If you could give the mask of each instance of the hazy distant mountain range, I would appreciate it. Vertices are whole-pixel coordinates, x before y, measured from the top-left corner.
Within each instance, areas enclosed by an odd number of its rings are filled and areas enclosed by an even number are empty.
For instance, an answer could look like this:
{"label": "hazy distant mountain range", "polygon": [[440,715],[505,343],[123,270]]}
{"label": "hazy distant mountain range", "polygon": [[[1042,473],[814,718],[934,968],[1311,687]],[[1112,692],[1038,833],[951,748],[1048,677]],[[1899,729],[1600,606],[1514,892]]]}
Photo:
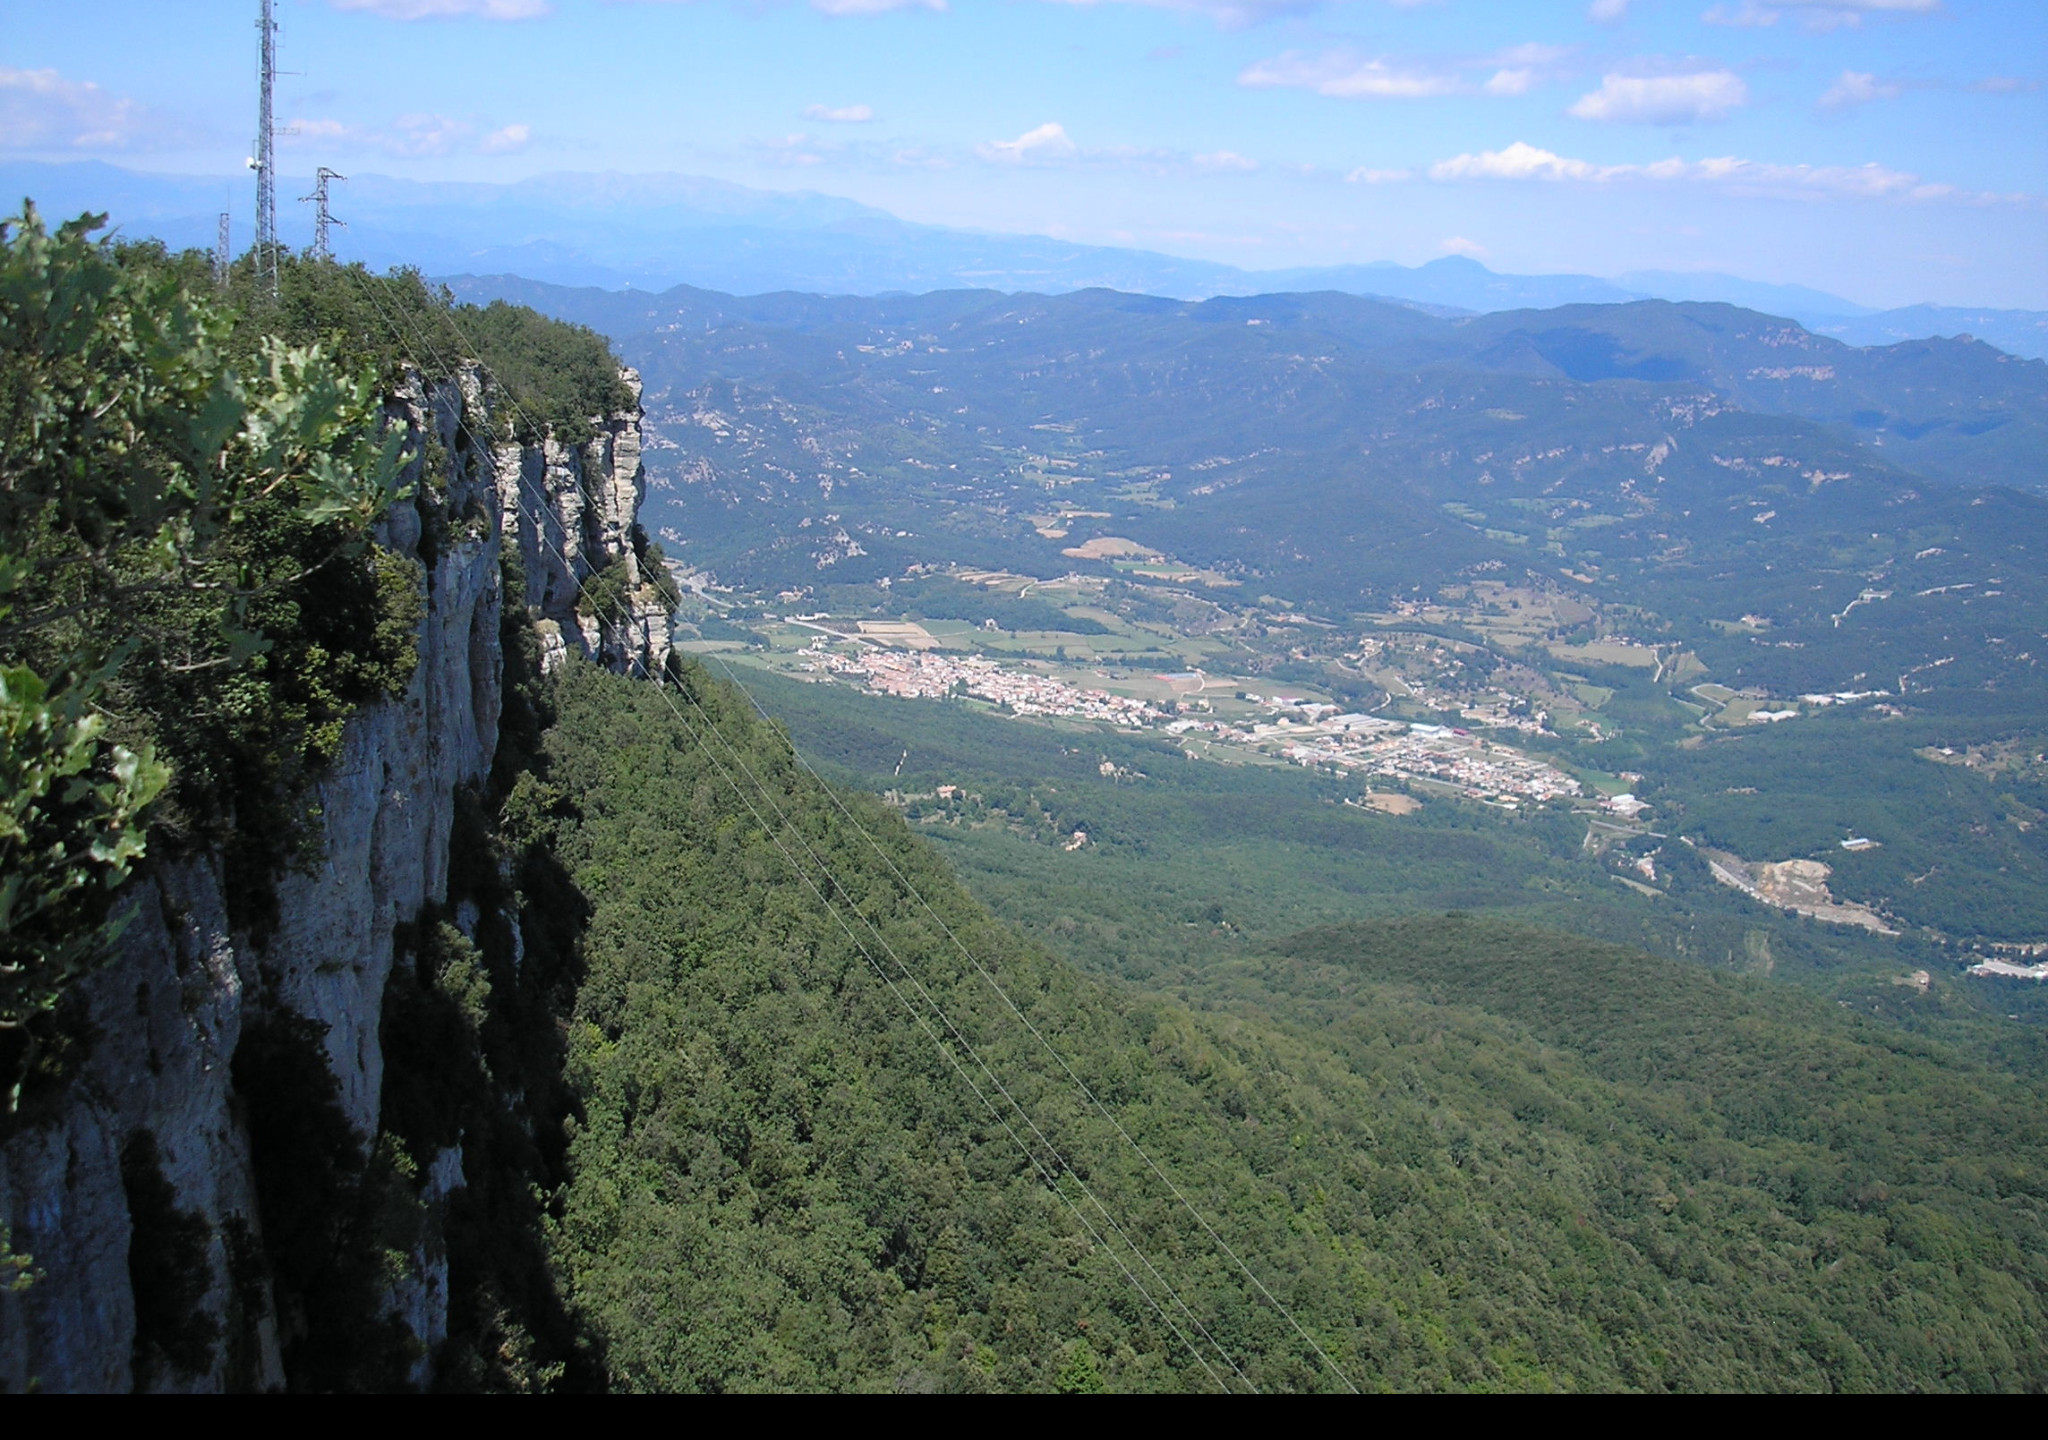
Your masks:
{"label": "hazy distant mountain range", "polygon": [[[1641,271],[1609,279],[1578,275],[1505,276],[1467,258],[1449,257],[1412,268],[1386,263],[1260,271],[1142,251],[917,224],[848,200],[806,192],[771,192],[690,176],[562,173],[505,184],[416,182],[363,173],[336,187],[335,211],[346,223],[337,252],[379,268],[407,263],[435,275],[514,275],[558,285],[664,290],[680,283],[739,295],[784,291],[865,295],[967,288],[1059,293],[1098,287],[1184,299],[1323,289],[1392,298],[1438,311],[1487,312],[1645,299],[1720,301],[1795,319],[1810,329],[1860,346],[1966,332],[2021,357],[2048,358],[2048,312],[1915,306],[1881,312],[1820,291],[1714,274]],[[0,193],[33,197],[51,215],[107,210],[129,235],[153,235],[174,246],[212,247],[221,210],[239,215],[238,246],[248,240],[249,179],[149,174],[87,163],[0,165]],[[287,203],[279,220],[287,243],[304,244],[312,229],[308,207]],[[287,198],[311,187],[286,177],[280,184]]]}
{"label": "hazy distant mountain range", "polygon": [[[663,293],[555,286],[514,277],[456,277],[448,282],[458,298],[475,303],[502,299],[598,330],[644,375],[650,413],[673,407],[673,396],[712,382],[764,382],[796,395],[831,392],[903,350],[906,340],[940,347],[899,368],[885,422],[943,423],[963,397],[1017,396],[1019,444],[1048,416],[1093,415],[1115,386],[1108,378],[1075,373],[1074,356],[1101,355],[1105,367],[1176,376],[1144,392],[1140,412],[1163,415],[1194,405],[1167,429],[1193,432],[1219,397],[1333,384],[1324,410],[1287,411],[1290,433],[1340,415],[1366,427],[1351,446],[1388,454],[1386,433],[1407,428],[1398,405],[1369,424],[1365,418],[1417,375],[1458,376],[1490,436],[1501,415],[1538,408],[1559,427],[1543,445],[1524,435],[1511,443],[1540,452],[1560,444],[1607,456],[1571,400],[1542,399],[1556,383],[1639,382],[1646,415],[1697,405],[1703,389],[1750,416],[1795,417],[1871,447],[1869,456],[1934,479],[2040,491],[2048,442],[2048,364],[2017,359],[1989,345],[1939,337],[1861,349],[1758,312],[1718,303],[1638,301],[1440,316],[1408,303],[1322,291],[1188,301],[1096,291],[1048,297],[959,290],[915,296],[825,297],[785,292],[744,298],[680,286]],[[1459,431],[1447,412],[1422,431],[1432,445]],[[1312,382],[1287,369],[1299,361],[1328,376]],[[1261,410],[1243,422],[1247,434],[1274,422]],[[1488,452],[1510,442],[1494,435],[1475,446]],[[1072,389],[1047,389],[1054,373],[1071,379]],[[1470,397],[1482,391],[1507,396],[1482,404]]]}

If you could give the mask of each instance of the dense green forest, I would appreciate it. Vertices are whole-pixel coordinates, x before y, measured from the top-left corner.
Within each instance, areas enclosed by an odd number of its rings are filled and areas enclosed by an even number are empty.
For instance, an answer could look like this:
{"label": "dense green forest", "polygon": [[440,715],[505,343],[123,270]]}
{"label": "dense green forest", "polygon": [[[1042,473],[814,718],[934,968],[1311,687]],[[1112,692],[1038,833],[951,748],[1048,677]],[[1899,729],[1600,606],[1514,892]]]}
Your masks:
{"label": "dense green forest", "polygon": [[[2030,1388],[2044,1366],[2040,1123],[2024,1085],[1800,992],[1491,919],[1392,921],[1312,933],[1210,972],[1197,1005],[1086,978],[986,918],[891,810],[855,794],[833,798],[735,692],[689,667],[666,693],[577,667],[562,678],[545,744],[550,845],[591,907],[566,1069],[576,1110],[552,1235],[563,1293],[614,1383],[631,1388],[1334,1388]],[[1173,1176],[1192,1209],[1175,1201],[1053,1057],[1055,1051]],[[1087,1232],[1096,1197],[1146,1258]],[[1242,1258],[1333,1364],[1326,1366],[1217,1242]],[[1041,1045],[1001,1001],[984,965],[1049,1044]]]}

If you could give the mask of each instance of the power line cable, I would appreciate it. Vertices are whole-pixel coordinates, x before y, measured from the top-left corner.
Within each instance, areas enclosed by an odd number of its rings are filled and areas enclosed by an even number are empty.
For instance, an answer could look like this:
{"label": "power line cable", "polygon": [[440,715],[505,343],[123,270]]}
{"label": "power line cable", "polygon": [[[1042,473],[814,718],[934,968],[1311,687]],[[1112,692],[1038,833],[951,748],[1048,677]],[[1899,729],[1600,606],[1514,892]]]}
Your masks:
{"label": "power line cable", "polygon": [[[1169,1293],[1190,1322],[1209,1343],[1247,1386],[1255,1390],[1256,1388],[1224,1347],[1209,1334],[1206,1328],[1164,1276],[1160,1274],[1156,1267],[1138,1244],[1124,1230],[1103,1205],[1099,1198],[1080,1181],[1077,1173],[1076,1179],[1082,1186],[1090,1201],[1102,1213],[1105,1220],[1115,1232],[1139,1257],[1147,1269]],[[735,761],[754,783],[782,819],[785,825],[797,833],[799,841],[817,864],[826,871],[828,878],[830,873],[823,860],[803,837],[802,832],[793,825],[775,802],[769,788],[756,776],[731,744],[715,726],[694,694],[687,694],[687,698],[698,708],[700,715],[704,715],[708,726],[721,740],[732,754]],[[873,921],[864,916],[863,920],[875,935],[878,941],[896,962],[910,981],[944,1019],[948,1029],[953,1032],[963,1045],[969,1044],[949,1019],[945,1017],[943,1010],[901,959]],[[1025,1119],[1026,1124],[1038,1138],[1067,1170],[1072,1171],[1072,1166],[1037,1125],[1001,1084],[992,1071],[988,1071],[990,1079]],[[792,758],[802,763],[801,757],[792,743],[791,748]],[[977,1052],[975,1061],[987,1071],[986,1062],[982,1061]],[[742,692],[752,707],[752,698],[742,687]],[[810,771],[814,779],[818,779],[821,785],[825,784],[815,771]]]}
{"label": "power line cable", "polygon": [[[873,920],[862,914],[856,905],[854,912],[861,920],[910,984],[916,989],[958,1043],[968,1052],[989,1082],[1017,1112],[1045,1150],[1052,1155],[1061,1172],[1073,1175],[1076,1183],[1116,1236],[1136,1254],[1147,1270],[1172,1298],[1182,1312],[1238,1376],[1249,1388],[1256,1389],[1224,1348],[1209,1335],[1206,1329],[1167,1279],[1161,1274],[1142,1248],[1132,1239],[1089,1186],[1079,1178],[1079,1173],[1015,1098],[974,1046],[947,1015],[944,1009],[897,952]],[[757,775],[711,716],[704,709],[701,702],[692,691],[684,690],[685,696],[698,711],[704,722],[703,730],[707,731],[723,745],[733,760],[773,810],[786,831],[795,835],[797,841],[834,890],[843,895],[851,893],[832,873],[829,865],[804,836],[801,830],[776,801],[770,787]],[[677,717],[701,744],[701,733],[698,728],[689,724],[677,711]],[[798,872],[802,871],[789,856],[786,848],[777,840],[777,846]],[[768,828],[750,802],[745,802],[745,796],[741,794],[742,801],[749,804],[749,810],[764,827]],[[450,316],[450,325],[467,344],[467,339],[461,335],[459,323]],[[558,548],[547,542],[558,559],[562,559],[566,570],[567,562]],[[752,697],[742,689],[742,694],[746,695],[749,705],[753,706]],[[821,893],[819,899],[830,907],[830,901]],[[792,758],[801,760],[792,747]],[[721,768],[721,772],[730,782],[730,775]],[[1171,1320],[1162,1314],[1162,1318],[1171,1326]],[[669,702],[671,710],[675,710],[672,698]],[[1149,1294],[1140,1286],[1140,1294]],[[815,891],[818,887],[807,878]],[[840,924],[845,927],[844,919],[839,919]],[[630,616],[627,616],[628,626],[630,631]],[[522,410],[521,415],[531,423]],[[512,402],[516,410],[516,397]],[[1114,1247],[1108,1247],[1114,1255]],[[542,540],[546,538],[543,531]]]}
{"label": "power line cable", "polygon": [[[792,739],[791,750],[798,763],[816,779],[845,817],[957,949],[1080,1090],[1097,1112],[1101,1114],[1217,1245],[1287,1321],[1337,1378],[1356,1394],[1359,1388],[1249,1267],[1123,1125],[1008,994],[992,971],[961,941],[948,924],[849,809],[842,798],[806,760]],[[720,661],[719,667],[764,718],[766,714],[730,665]]]}
{"label": "power line cable", "polygon": [[[826,893],[793,857],[779,836],[749,799],[723,764],[705,743],[699,730],[684,717],[665,686],[657,686],[657,693],[662,694],[672,713],[702,750],[790,866],[805,882],[864,958],[959,1073],[974,1094],[990,1111],[1025,1156],[1095,1241],[1116,1263],[1134,1289],[1141,1295],[1215,1383],[1227,1392],[1231,1389],[1130,1269],[1116,1249],[1076,1207],[1059,1182],[1059,1175],[1070,1175],[1116,1236],[1123,1241],[1215,1349],[1228,1366],[1249,1389],[1257,1390],[1224,1348],[1210,1336],[1171,1284],[1119,1224],[1057,1147],[1043,1133],[973,1045],[951,1020],[881,933],[878,927],[854,906],[854,911],[910,983],[918,990],[932,1010],[993,1086],[1018,1114],[1057,1164],[1057,1170],[1050,1171],[1018,1134],[1001,1112],[982,1092],[920,1012],[904,996],[845,920]],[[728,750],[761,794],[776,811],[784,826],[794,833],[832,888],[844,896],[851,893],[833,876],[829,867],[802,836],[801,832],[775,802],[767,786],[754,774],[693,694],[686,693],[706,722],[705,726]],[[367,277],[357,275],[352,268],[342,267],[359,282],[359,287],[386,322],[416,368],[424,374],[425,370],[395,321],[377,297]],[[561,549],[553,543],[536,516],[534,532],[539,543],[547,547],[562,565],[565,573],[573,576],[573,566]],[[438,367],[452,372],[454,368],[416,325],[413,332],[435,356]],[[541,434],[512,393],[507,389],[505,397],[521,423]],[[474,349],[451,314],[448,322],[464,345]],[[632,620],[620,601],[621,615],[625,622],[626,633],[631,634]],[[754,704],[751,695],[741,687],[750,705]],[[823,784],[822,779],[806,765],[806,769]],[[802,763],[792,744],[792,757]],[[544,493],[536,496],[544,504]]]}
{"label": "power line cable", "polygon": [[[831,798],[834,804],[867,843],[883,860],[897,880],[935,922],[953,945],[995,991],[1004,1004],[1081,1091],[1088,1102],[1107,1119],[1117,1134],[1138,1156],[1144,1164],[1172,1193],[1181,1206],[1187,1210],[1216,1244],[1289,1322],[1301,1337],[1343,1383],[1357,1393],[1356,1387],[1287,1309],[1214,1229],[1152,1158],[1128,1133],[1117,1118],[1073,1069],[1071,1065],[1031,1022],[1003,988],[999,980],[964,945],[926,898],[904,874],[864,825],[853,815],[835,789],[818,773],[792,741],[790,746],[792,757],[820,786]],[[1220,1355],[1242,1382],[1252,1389],[1256,1388],[1227,1350],[1215,1339],[1136,1243],[1126,1234],[1095,1195],[1084,1186],[1091,1202],[1144,1263],[1146,1268],[1173,1297],[1189,1321]],[[694,695],[686,692],[686,696],[697,709],[714,735],[727,747],[733,758],[786,825],[795,830],[774,800],[768,788],[752,771],[705,711]],[[909,979],[916,985],[943,1018],[945,1013],[900,958],[874,924],[863,916],[863,920]],[[727,676],[756,712],[766,718],[765,713],[743,682],[734,675],[729,666],[721,665]],[[1019,1105],[1019,1113],[1044,1145],[1071,1171],[1071,1166]],[[838,883],[823,860],[802,836],[801,831],[796,832],[806,851],[837,888]],[[467,348],[474,352],[475,347],[463,333],[452,312],[448,317],[450,327]],[[530,427],[531,420],[508,391],[507,399]],[[964,1045],[969,1044],[948,1019],[946,1025]],[[992,1071],[988,1071],[990,1080],[1002,1088]],[[566,560],[556,548],[557,558],[562,558],[565,570],[569,568]],[[976,1060],[987,1072],[988,1068],[976,1053]],[[554,548],[541,531],[542,540]],[[1004,1089],[1005,1099],[1012,1099]]]}

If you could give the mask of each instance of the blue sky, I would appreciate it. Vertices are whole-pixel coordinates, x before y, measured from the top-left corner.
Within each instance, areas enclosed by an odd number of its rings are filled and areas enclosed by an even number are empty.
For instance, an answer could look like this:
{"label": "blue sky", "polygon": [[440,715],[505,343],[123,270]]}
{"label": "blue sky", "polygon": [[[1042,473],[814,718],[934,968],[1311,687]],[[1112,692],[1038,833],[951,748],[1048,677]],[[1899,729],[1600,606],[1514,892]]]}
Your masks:
{"label": "blue sky", "polygon": [[[1469,253],[1507,272],[1708,269],[1821,287],[1863,302],[2048,306],[2048,4],[2040,0],[1156,0],[781,0],[278,0],[283,29],[282,163],[428,178],[509,179],[558,170],[676,171],[847,196],[916,220],[1149,248],[1258,268]],[[0,0],[0,157],[92,158],[144,169],[226,174],[240,167],[253,124],[254,0]]]}

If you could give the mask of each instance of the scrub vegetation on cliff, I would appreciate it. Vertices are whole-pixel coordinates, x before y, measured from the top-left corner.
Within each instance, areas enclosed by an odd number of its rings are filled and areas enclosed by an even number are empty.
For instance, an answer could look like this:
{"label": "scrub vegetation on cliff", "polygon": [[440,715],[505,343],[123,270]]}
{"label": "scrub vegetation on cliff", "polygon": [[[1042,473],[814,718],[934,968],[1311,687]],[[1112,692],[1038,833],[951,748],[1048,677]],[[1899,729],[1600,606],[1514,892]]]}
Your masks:
{"label": "scrub vegetation on cliff", "polygon": [[120,923],[114,894],[146,851],[221,851],[237,922],[262,929],[282,869],[303,859],[311,782],[335,756],[347,718],[365,703],[402,689],[412,669],[421,605],[418,571],[371,540],[391,505],[411,503],[428,540],[457,522],[435,492],[432,441],[389,423],[384,397],[420,381],[416,356],[444,366],[478,357],[510,413],[563,439],[588,438],[591,417],[634,404],[603,340],[506,304],[457,308],[408,271],[380,277],[312,258],[284,256],[275,298],[264,294],[250,260],[216,278],[200,255],[94,239],[103,221],[88,216],[52,230],[32,208],[0,227],[0,871],[0,1089],[16,1090],[68,982],[97,962]]}
{"label": "scrub vegetation on cliff", "polygon": [[115,891],[144,852],[149,828],[179,843],[227,845],[240,875],[264,876],[290,855],[290,817],[302,807],[306,777],[331,754],[347,714],[409,673],[416,602],[411,583],[370,545],[371,526],[402,492],[403,434],[381,432],[374,376],[316,344],[274,332],[239,341],[237,308],[189,285],[160,255],[95,244],[90,219],[48,230],[32,210],[0,228],[0,704],[0,1038],[10,1042],[5,1086],[17,1093],[35,1024],[103,951]]}

